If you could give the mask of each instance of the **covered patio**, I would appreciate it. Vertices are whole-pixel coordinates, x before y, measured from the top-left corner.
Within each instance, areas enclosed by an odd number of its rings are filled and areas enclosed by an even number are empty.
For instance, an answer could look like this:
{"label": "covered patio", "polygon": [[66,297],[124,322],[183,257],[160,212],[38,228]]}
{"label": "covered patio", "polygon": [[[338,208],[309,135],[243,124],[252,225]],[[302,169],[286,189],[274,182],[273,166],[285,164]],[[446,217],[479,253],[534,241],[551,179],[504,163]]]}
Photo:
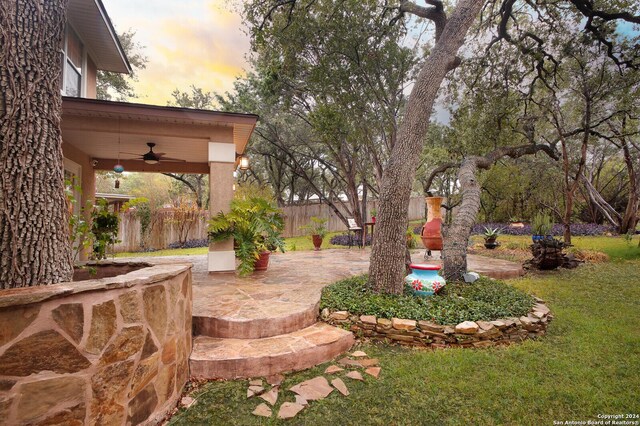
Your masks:
{"label": "covered patio", "polygon": [[[65,176],[73,179],[82,190],[75,198],[81,201],[76,208],[95,198],[95,171],[112,171],[116,164],[123,165],[125,172],[163,172],[209,174],[210,192],[210,202],[209,209],[212,214],[222,211],[227,212],[233,196],[234,186],[233,174],[246,147],[258,119],[256,115],[138,104],[79,98],[63,97],[62,133],[65,164]],[[210,245],[206,268],[210,272],[235,270],[235,259],[232,240]],[[150,142],[155,144],[152,151],[165,154],[157,161],[141,157],[148,152]]]}

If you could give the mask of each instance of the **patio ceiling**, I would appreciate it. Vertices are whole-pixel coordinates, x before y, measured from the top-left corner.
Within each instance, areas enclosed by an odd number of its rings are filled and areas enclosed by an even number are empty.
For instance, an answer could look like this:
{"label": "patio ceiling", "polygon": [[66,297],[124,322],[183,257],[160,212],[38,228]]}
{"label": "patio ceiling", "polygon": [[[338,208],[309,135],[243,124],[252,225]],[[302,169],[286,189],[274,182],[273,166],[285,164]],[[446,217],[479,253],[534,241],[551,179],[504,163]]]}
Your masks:
{"label": "patio ceiling", "polygon": [[[112,168],[119,157],[126,170],[133,171],[176,171],[198,173],[208,172],[208,142],[233,143],[238,154],[243,154],[257,120],[256,115],[167,107],[77,98],[63,97],[62,129],[63,141],[75,147],[97,161],[96,169],[108,170]],[[155,142],[154,152],[165,153],[165,156],[184,160],[184,162],[161,161],[155,165],[148,165],[135,156],[126,153],[144,154],[149,151],[148,142]]]}

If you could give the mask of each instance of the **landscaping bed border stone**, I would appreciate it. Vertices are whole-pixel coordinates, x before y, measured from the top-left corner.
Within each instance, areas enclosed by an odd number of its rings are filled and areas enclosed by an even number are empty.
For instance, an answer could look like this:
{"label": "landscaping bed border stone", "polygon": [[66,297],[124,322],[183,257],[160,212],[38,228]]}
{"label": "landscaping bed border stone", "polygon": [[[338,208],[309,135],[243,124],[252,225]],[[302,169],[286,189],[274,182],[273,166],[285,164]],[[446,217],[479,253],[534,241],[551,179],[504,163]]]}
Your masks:
{"label": "landscaping bed border stone", "polygon": [[472,348],[492,347],[498,345],[508,345],[512,343],[540,337],[546,334],[547,327],[553,316],[543,300],[536,298],[536,302],[532,308],[526,316],[504,318],[491,321],[465,321],[456,325],[442,325],[427,321],[395,318],[389,319],[376,317],[372,315],[354,315],[346,311],[331,311],[327,308],[323,309],[320,316],[321,320],[335,326],[348,329],[358,336],[408,346],[439,348],[455,347]]}

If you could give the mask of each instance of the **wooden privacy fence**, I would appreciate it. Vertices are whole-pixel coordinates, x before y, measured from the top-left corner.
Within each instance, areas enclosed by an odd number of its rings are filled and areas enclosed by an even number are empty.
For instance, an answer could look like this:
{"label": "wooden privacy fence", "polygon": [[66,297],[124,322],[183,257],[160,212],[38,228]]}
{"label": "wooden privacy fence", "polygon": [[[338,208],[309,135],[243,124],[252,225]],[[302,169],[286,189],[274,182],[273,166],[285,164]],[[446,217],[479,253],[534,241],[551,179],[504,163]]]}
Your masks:
{"label": "wooden privacy fence", "polygon": [[[207,223],[209,216],[208,211],[200,211],[192,210],[188,212],[166,208],[152,214],[149,229],[144,240],[144,247],[157,250],[164,249],[173,243],[207,238]],[[330,207],[324,204],[314,203],[315,204],[296,205],[284,207],[285,223],[284,237],[302,236],[305,232],[299,228],[309,224],[313,216],[328,219],[327,227],[330,232],[345,231],[346,227]],[[143,239],[141,233],[141,222],[135,211],[129,211],[120,214],[118,239],[122,241],[114,246],[115,252],[134,252],[143,249]],[[424,197],[415,197],[410,200],[408,212],[409,220],[418,220],[424,218]],[[369,221],[371,209],[377,208],[377,199],[367,202]],[[344,215],[348,217],[345,210],[340,208]]]}
{"label": "wooden privacy fence", "polygon": [[[288,206],[283,208],[285,216],[285,230],[283,234],[284,237],[291,237],[304,235],[304,231],[299,228],[309,224],[312,216],[324,218],[328,220],[326,225],[329,232],[346,231],[346,226],[333,211],[330,207],[324,204],[317,203],[311,204]],[[424,218],[425,210],[425,202],[423,197],[411,197],[408,212],[409,220],[418,220]],[[367,221],[370,221],[371,211],[378,208],[378,200],[372,200],[367,202]],[[347,217],[346,211],[339,207],[339,210]]]}
{"label": "wooden privacy fence", "polygon": [[202,239],[207,238],[207,223],[209,216],[208,211],[172,209],[166,208],[152,214],[148,230],[143,241],[141,230],[141,221],[135,211],[128,211],[120,214],[118,238],[121,242],[114,246],[115,252],[124,252],[139,251],[144,247],[158,250],[167,248],[171,243],[188,241],[194,239]]}

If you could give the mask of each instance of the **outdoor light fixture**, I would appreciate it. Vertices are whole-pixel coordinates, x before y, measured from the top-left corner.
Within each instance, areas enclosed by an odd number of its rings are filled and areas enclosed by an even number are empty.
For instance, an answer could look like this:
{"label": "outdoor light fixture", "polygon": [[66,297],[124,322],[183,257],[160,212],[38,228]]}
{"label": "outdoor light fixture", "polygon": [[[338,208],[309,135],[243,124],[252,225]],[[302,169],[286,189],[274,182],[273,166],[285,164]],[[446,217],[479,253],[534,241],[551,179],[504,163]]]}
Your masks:
{"label": "outdoor light fixture", "polygon": [[145,158],[144,161],[146,164],[155,165],[153,164],[157,164],[160,162],[157,159],[153,158]]}
{"label": "outdoor light fixture", "polygon": [[242,154],[236,154],[236,158],[240,161],[238,161],[239,167],[240,170],[244,171],[249,169],[249,158],[246,156]]}

